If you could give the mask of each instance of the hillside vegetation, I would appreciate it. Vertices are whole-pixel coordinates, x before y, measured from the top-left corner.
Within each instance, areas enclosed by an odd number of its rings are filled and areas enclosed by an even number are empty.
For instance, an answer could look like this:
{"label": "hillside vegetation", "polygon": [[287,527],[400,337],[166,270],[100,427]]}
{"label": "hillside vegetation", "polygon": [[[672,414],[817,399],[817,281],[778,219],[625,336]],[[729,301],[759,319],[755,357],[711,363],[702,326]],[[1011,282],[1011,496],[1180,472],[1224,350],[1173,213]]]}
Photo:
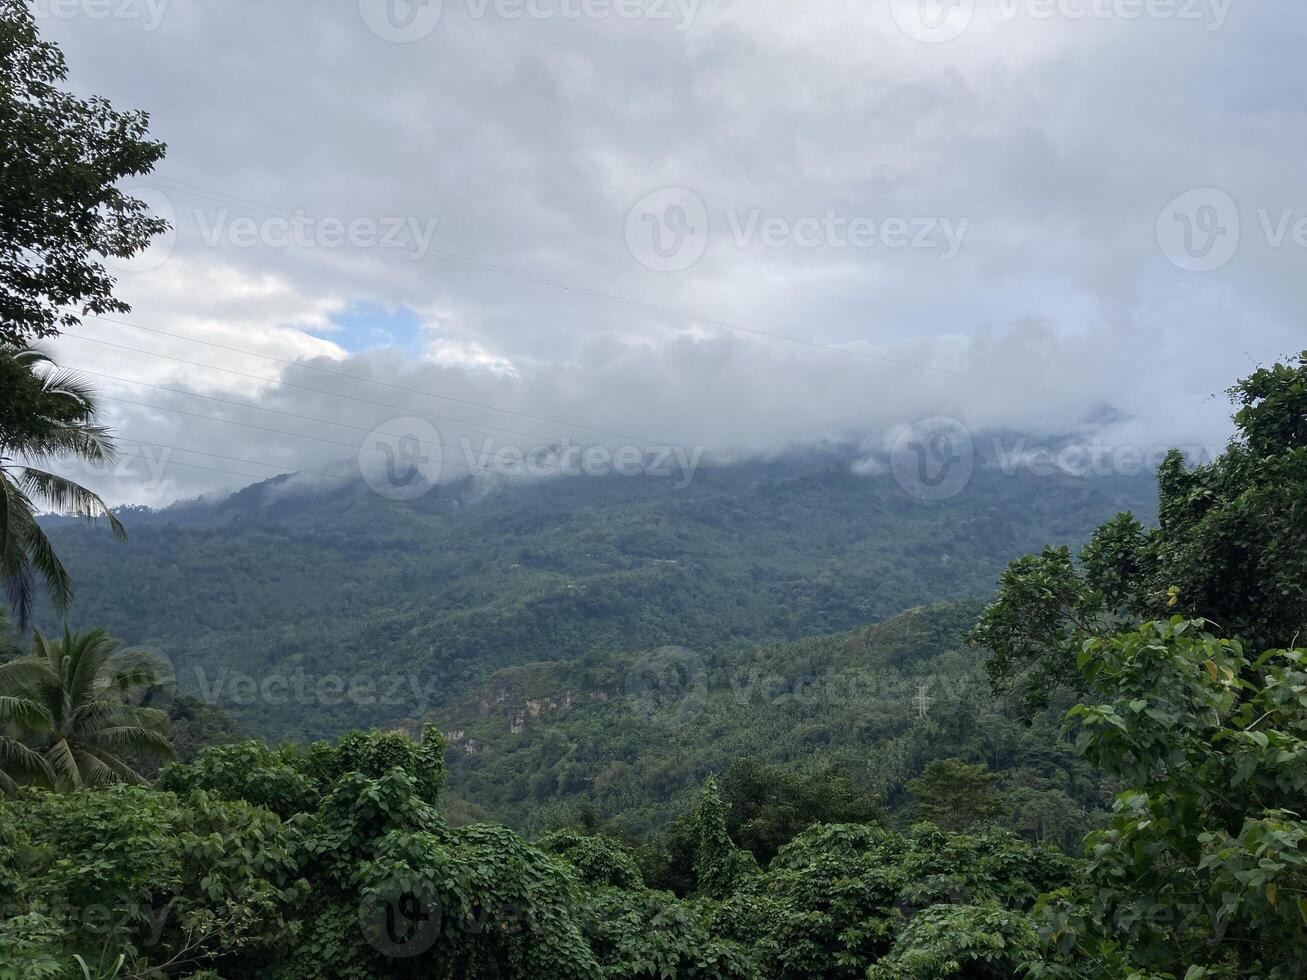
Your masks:
{"label": "hillside vegetation", "polygon": [[534,664],[502,670],[455,710],[438,716],[449,740],[449,790],[501,820],[531,832],[568,820],[586,804],[622,832],[643,835],[687,809],[703,780],[743,759],[796,771],[833,768],[886,802],[905,822],[914,815],[906,785],[933,759],[960,758],[1001,772],[1009,801],[1004,823],[1032,839],[1074,846],[1104,802],[1099,779],[1068,742],[1058,740],[1056,715],[1029,726],[1008,715],[990,693],[982,654],[964,642],[984,605],[974,600],[918,607],[868,629],[702,657],[685,648],[667,647],[616,657],[597,653],[578,661]]}
{"label": "hillside vegetation", "polygon": [[[665,645],[685,646],[700,655],[855,629],[927,602],[990,594],[1006,561],[1055,541],[1081,541],[1097,523],[1123,508],[1150,515],[1156,490],[1152,477],[1005,476],[997,469],[979,468],[965,494],[935,505],[913,500],[889,475],[862,477],[850,472],[851,455],[821,453],[781,461],[702,468],[684,490],[667,480],[620,478],[559,479],[485,489],[468,482],[440,488],[412,503],[393,503],[354,485],[310,493],[286,478],[254,486],[224,501],[125,514],[133,533],[121,546],[80,525],[53,527],[50,537],[79,585],[73,624],[104,625],[118,638],[171,661],[183,690],[224,706],[245,728],[271,737],[320,737],[355,726],[398,723],[458,702],[497,670],[538,662],[638,652]],[[362,677],[386,687],[373,699],[284,696],[273,704],[256,690],[268,682]]]}

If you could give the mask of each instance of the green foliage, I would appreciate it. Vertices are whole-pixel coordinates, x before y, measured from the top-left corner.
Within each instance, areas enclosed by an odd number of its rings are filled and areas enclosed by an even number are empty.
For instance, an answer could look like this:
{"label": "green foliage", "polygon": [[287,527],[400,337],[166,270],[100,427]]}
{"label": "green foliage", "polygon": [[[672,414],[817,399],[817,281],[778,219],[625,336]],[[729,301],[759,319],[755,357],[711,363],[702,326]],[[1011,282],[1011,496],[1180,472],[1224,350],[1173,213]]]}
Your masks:
{"label": "green foliage", "polygon": [[587,894],[584,918],[586,937],[602,966],[604,977],[628,980],[660,980],[673,977],[699,978],[715,980],[755,980],[768,975],[751,954],[748,945],[731,941],[713,934],[711,919],[716,907],[710,903],[677,900],[665,892],[600,888]]}
{"label": "green foliage", "polygon": [[1291,362],[1258,370],[1231,389],[1238,432],[1220,458],[1191,468],[1176,450],[1168,455],[1158,473],[1158,529],[1147,530],[1129,514],[1121,514],[1098,529],[1074,563],[1066,548],[1050,548],[1012,563],[1002,578],[999,598],[978,623],[972,639],[993,651],[988,666],[995,691],[1022,684],[1029,713],[1048,707],[1050,694],[1060,687],[1083,690],[1076,662],[1082,644],[1089,638],[1131,628],[1141,619],[1168,615],[1168,611],[1207,618],[1228,635],[1242,637],[1254,650],[1289,644],[1307,628],[1307,356],[1306,351]]}
{"label": "green foliage", "polygon": [[118,539],[125,539],[125,530],[99,497],[77,484],[41,467],[66,456],[93,462],[112,462],[116,451],[105,429],[96,423],[97,408],[90,389],[76,374],[57,369],[48,355],[37,349],[0,343],[0,576],[20,626],[26,627],[35,597],[34,575],[42,578],[55,609],[65,613],[72,598],[72,580],[36,516],[37,502],[58,512],[88,519],[106,518]]}
{"label": "green foliage", "polygon": [[965,977],[969,980],[1007,980],[1022,975],[1026,966],[1039,958],[1039,939],[1030,916],[1022,912],[1015,912],[994,903],[932,906],[915,915],[897,938],[888,955],[870,967],[866,975],[869,980],[944,980],[955,977]]}
{"label": "green foliage", "polygon": [[559,830],[547,834],[536,843],[538,847],[548,853],[559,856],[573,868],[582,884],[589,886],[607,886],[629,889],[639,888],[644,884],[640,867],[635,857],[620,844],[608,837],[598,834],[585,834],[569,830]]}
{"label": "green foliage", "polygon": [[[355,485],[312,493],[281,477],[222,500],[130,513],[132,546],[126,550],[72,522],[50,526],[50,538],[79,584],[75,622],[104,626],[125,641],[167,649],[184,694],[204,693],[254,735],[307,742],[357,728],[402,726],[429,713],[441,719],[482,691],[495,671],[566,662],[590,679],[575,691],[578,706],[593,692],[624,694],[622,668],[647,651],[673,644],[743,671],[752,648],[859,629],[923,603],[989,594],[1005,562],[1050,540],[1081,540],[1101,520],[1125,506],[1147,515],[1157,492],[1152,477],[1021,478],[978,467],[966,494],[938,506],[918,506],[889,475],[863,477],[849,472],[852,456],[832,454],[701,468],[690,486],[674,490],[672,481],[613,478],[550,480],[498,487],[492,494],[473,482],[441,486],[417,501],[395,504]],[[951,649],[919,634],[889,649],[888,666],[901,671],[926,652]],[[369,682],[376,696],[318,696],[317,683],[328,677]],[[495,778],[473,799],[505,814],[495,786],[511,784],[516,803],[527,803],[519,780]],[[551,762],[538,770],[537,794],[561,788]],[[258,687],[271,678],[292,683],[271,700]],[[678,787],[696,787],[710,770],[699,766]],[[778,762],[749,747],[734,754]],[[821,718],[812,731],[840,732]],[[523,809],[541,811],[535,796]]]}
{"label": "green foliage", "polygon": [[1061,892],[1047,901],[1053,944],[1076,962],[1094,962],[1093,973],[1080,964],[1064,975],[1115,977],[1134,971],[1147,976],[1180,976],[1201,967],[1200,977],[1287,980],[1307,972],[1307,824],[1301,806],[1307,795],[1307,650],[1272,650],[1251,661],[1238,642],[1214,637],[1202,624],[1177,617],[1166,623],[1148,623],[1127,634],[1088,642],[1079,662],[1089,684],[1105,701],[1078,706],[1067,717],[1086,756],[1130,787],[1119,796],[1110,826],[1086,840],[1090,859],[1084,891]]}
{"label": "green foliage", "polygon": [[[1062,802],[1067,820],[1055,840],[1078,852],[1080,835],[1108,799],[1097,775],[1060,733],[1060,717],[1042,718],[1028,728],[991,697],[980,660],[963,639],[984,606],[975,600],[917,607],[865,630],[702,657],[687,683],[677,681],[666,688],[667,714],[649,710],[649,699],[629,677],[646,678],[644,658],[598,655],[579,662],[538,664],[499,673],[455,711],[440,716],[450,740],[450,790],[525,833],[536,834],[565,822],[581,804],[591,806],[614,834],[650,840],[649,884],[684,895],[692,891],[693,832],[679,823],[709,775],[718,775],[731,838],[766,863],[782,843],[813,822],[906,822],[912,814],[905,784],[938,757],[986,763],[1002,776],[1005,789],[1044,793],[1045,813]],[[1051,838],[1045,823],[1012,817],[1002,821],[1036,841]],[[685,703],[693,706],[686,724],[667,724]],[[924,713],[915,701],[923,689],[928,699]]]}
{"label": "green foliage", "polygon": [[747,758],[734,763],[722,779],[720,792],[727,809],[727,831],[731,839],[752,853],[760,864],[766,865],[781,847],[808,827],[820,823],[877,823],[883,821],[885,810],[879,798],[860,787],[837,767],[829,765],[798,773]]}
{"label": "green foliage", "polygon": [[294,881],[296,837],[273,816],[244,804],[214,802],[198,793],[187,801],[139,787],[119,786],[100,791],[55,795],[41,791],[6,805],[5,814],[24,843],[6,859],[23,883],[4,897],[8,908],[17,908],[32,926],[16,926],[0,935],[0,960],[33,942],[35,926],[52,921],[59,923],[58,942],[43,941],[45,950],[70,965],[73,953],[98,962],[104,949],[122,950],[130,960],[184,963],[215,961],[241,963],[256,950],[272,947],[285,931],[284,914],[294,893],[305,886]]}
{"label": "green foliage", "polygon": [[921,776],[907,783],[907,790],[915,797],[917,813],[923,819],[950,830],[964,830],[983,824],[1002,811],[1002,802],[996,791],[998,776],[982,763],[968,764],[956,759],[931,760]]}
{"label": "green foliage", "polygon": [[7,915],[0,919],[0,980],[52,980],[70,976],[61,955],[65,937],[63,924],[50,917],[36,912],[14,915]]}
{"label": "green foliage", "polygon": [[419,743],[402,732],[348,732],[335,743],[317,742],[304,749],[293,745],[274,749],[256,739],[205,748],[187,762],[167,767],[160,776],[159,788],[183,794],[200,789],[225,799],[241,800],[268,809],[286,818],[316,810],[323,795],[345,774],[357,773],[377,780],[394,768],[403,772],[412,782],[420,799],[434,805],[444,780],[444,737],[434,726],[425,726]]}
{"label": "green foliage", "polygon": [[0,1],[0,185],[5,188],[0,208],[0,343],[16,343],[56,333],[59,327],[77,325],[80,313],[126,313],[131,307],[111,295],[114,282],[99,259],[104,257],[131,258],[167,227],[164,221],[148,214],[143,203],[125,194],[116,185],[122,178],[148,173],[164,155],[164,145],[147,139],[148,115],[117,112],[103,98],[79,99],[58,87],[68,78],[65,61],[55,45],[40,41],[31,11],[23,0]]}
{"label": "green foliage", "polygon": [[31,685],[42,675],[38,666],[17,661],[0,664],[0,779],[0,793],[7,795],[17,792],[20,783],[51,784],[53,775],[42,753],[28,743],[35,734],[48,732],[52,723],[49,711],[31,695]]}
{"label": "green foliage", "polygon": [[1307,354],[1306,350],[1293,361],[1258,370],[1229,390],[1238,408],[1234,418],[1240,434],[1222,457],[1208,466],[1186,469],[1174,452],[1159,473],[1159,531],[1157,551],[1165,586],[1176,586],[1179,612],[1207,617],[1228,634],[1242,636],[1253,650],[1288,645],[1307,627]]}
{"label": "green foliage", "polygon": [[702,792],[692,818],[695,841],[694,864],[698,893],[720,899],[736,889],[743,880],[757,871],[757,863],[751,854],[736,847],[727,831],[726,808],[718,790],[716,780],[710,777]]}
{"label": "green foliage", "polygon": [[140,701],[142,706],[157,708],[167,715],[171,740],[178,759],[188,760],[207,747],[234,743],[240,739],[242,733],[229,716],[219,708],[193,697],[172,695],[156,698],[147,691]]}
{"label": "green foliage", "polygon": [[421,799],[432,804],[436,802],[445,778],[445,738],[436,726],[429,724],[423,727],[421,740],[416,742],[402,731],[347,732],[333,745],[326,742],[315,743],[308,748],[306,755],[307,769],[322,783],[329,783],[343,773],[357,772],[375,779],[397,767],[410,776]]}
{"label": "green foliage", "polygon": [[[558,830],[533,847],[505,828],[481,825],[450,829],[418,783],[433,776],[422,753],[441,744],[399,746],[375,731],[305,751],[257,749],[250,744],[212,748],[166,771],[162,780],[187,794],[124,786],[62,795],[31,791],[0,810],[0,898],[15,914],[0,927],[0,956],[54,969],[81,954],[88,964],[125,958],[124,975],[204,970],[230,980],[304,980],[326,976],[355,980],[431,977],[501,980],[508,978],[692,977],[753,980],[861,977],[881,957],[935,971],[921,976],[989,976],[966,971],[1017,961],[1020,917],[1038,893],[1068,884],[1069,859],[1006,835],[952,836],[925,825],[904,836],[866,825],[817,825],[783,847],[766,871],[729,841],[725,804],[710,782],[689,822],[696,832],[699,897],[684,899],[645,888],[632,854],[608,837]],[[296,792],[305,807],[287,821],[249,802],[209,795],[259,794],[290,810]],[[925,927],[911,928],[920,908],[957,924],[949,946]],[[384,757],[388,763],[380,776],[362,772]]]}
{"label": "green foliage", "polygon": [[303,752],[296,748],[274,749],[259,741],[251,740],[233,744],[206,748],[190,761],[165,767],[157,782],[158,788],[185,796],[196,790],[203,790],[223,799],[245,801],[288,818],[296,814],[316,810],[320,795],[319,785],[304,771]]}
{"label": "green foliage", "polygon": [[906,835],[859,825],[814,826],[782,849],[765,873],[750,880],[723,904],[716,926],[725,934],[752,944],[769,977],[800,980],[812,977],[864,977],[867,966],[890,954],[905,959],[918,944],[936,942],[927,931],[902,934],[921,911],[939,905],[996,905],[1015,913],[1029,910],[1040,893],[1067,883],[1073,862],[1056,852],[1034,849],[1009,833],[993,832],[976,836],[949,835],[923,823]]}
{"label": "green foliage", "polygon": [[[50,642],[38,631],[34,637],[32,654],[0,666],[0,707],[26,730],[22,736],[27,752],[40,754],[41,767],[34,778],[64,790],[120,782],[143,784],[147,780],[132,766],[133,756],[173,757],[174,753],[167,736],[166,714],[129,703],[132,693],[155,682],[152,667],[115,657],[116,643],[101,629],[77,635],[65,627],[62,637]],[[17,755],[18,762],[30,761],[26,755]]]}

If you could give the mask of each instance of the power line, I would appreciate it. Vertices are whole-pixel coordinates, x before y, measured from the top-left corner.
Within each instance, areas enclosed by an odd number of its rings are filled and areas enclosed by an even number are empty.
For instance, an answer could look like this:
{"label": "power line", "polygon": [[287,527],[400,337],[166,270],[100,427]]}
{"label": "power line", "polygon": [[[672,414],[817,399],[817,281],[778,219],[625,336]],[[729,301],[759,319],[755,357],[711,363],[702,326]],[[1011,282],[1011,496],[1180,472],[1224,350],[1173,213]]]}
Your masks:
{"label": "power line", "polygon": [[[261,480],[268,479],[267,475],[242,473],[226,469],[206,466],[198,464],[193,464],[170,460],[166,464],[186,467],[240,477],[244,479],[255,480]],[[267,465],[269,464],[256,463],[253,465]],[[124,440],[134,442],[136,440]]]}
{"label": "power line", "polygon": [[[420,248],[400,242],[393,246],[422,258],[429,257],[598,299],[630,308],[783,342],[852,356],[900,367],[907,367],[990,384],[1001,384],[1009,388],[1048,393],[1051,389],[1022,385],[947,368],[911,361],[750,327],[719,319],[706,317],[557,279],[432,248]],[[250,209],[316,226],[322,221],[303,214],[288,212],[270,205],[255,202],[174,178],[151,175],[152,179],[180,185],[176,187],[159,186],[143,180],[146,185],[165,192],[169,190],[229,205],[234,202]]]}
{"label": "power line", "polygon": [[[303,474],[317,476],[344,482],[352,482],[351,478],[319,471],[294,468],[288,471],[284,465],[223,455],[215,453],[132,438],[124,436],[115,437],[124,442],[204,456],[250,465],[254,465],[279,470],[281,474]],[[233,475],[249,477],[251,475],[233,473]],[[163,465],[172,465],[174,461],[168,460]],[[177,463],[184,466],[192,464]]]}

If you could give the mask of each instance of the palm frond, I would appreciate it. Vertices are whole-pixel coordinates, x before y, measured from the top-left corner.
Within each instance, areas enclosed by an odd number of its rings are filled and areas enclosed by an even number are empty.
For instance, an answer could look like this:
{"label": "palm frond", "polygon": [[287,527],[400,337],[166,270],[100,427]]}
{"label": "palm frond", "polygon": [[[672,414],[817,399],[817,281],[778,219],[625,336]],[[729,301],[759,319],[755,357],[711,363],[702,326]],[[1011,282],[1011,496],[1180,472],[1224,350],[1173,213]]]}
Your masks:
{"label": "palm frond", "polygon": [[[17,739],[6,736],[0,736],[0,774],[16,787],[18,777],[24,777],[25,782],[36,782],[49,785],[53,780],[53,775],[43,755]],[[0,779],[1,786],[6,780]]]}
{"label": "palm frond", "polygon": [[125,530],[98,495],[74,482],[39,467],[65,455],[99,461],[111,461],[117,452],[106,428],[98,424],[95,392],[89,383],[75,372],[58,368],[49,352],[34,346],[0,348],[0,356],[18,365],[39,385],[40,393],[32,402],[30,425],[19,426],[20,432],[5,437],[0,456],[0,576],[21,628],[28,624],[34,599],[34,576],[42,577],[57,609],[65,610],[72,596],[72,582],[36,518],[33,497],[58,510],[91,519],[107,518],[116,537],[125,540]]}
{"label": "palm frond", "polygon": [[31,655],[27,655],[0,665],[0,695],[29,695],[43,686],[56,681],[46,662]]}
{"label": "palm frond", "polygon": [[154,663],[139,662],[121,668],[114,672],[109,682],[112,686],[122,694],[126,694],[138,688],[151,686],[159,682],[159,673]]}
{"label": "palm frond", "polygon": [[44,752],[44,758],[57,785],[70,789],[80,788],[83,784],[82,775],[73,752],[66,739],[61,738]]}
{"label": "palm frond", "polygon": [[22,467],[20,480],[23,492],[29,497],[35,496],[45,501],[54,509],[65,514],[95,520],[103,517],[108,520],[115,536],[120,540],[126,540],[126,532],[122,525],[99,496],[93,492],[66,478],[41,470],[30,467]]}
{"label": "palm frond", "polygon": [[88,748],[130,752],[135,754],[159,756],[170,759],[175,758],[176,753],[168,739],[161,733],[133,725],[99,729]]}
{"label": "palm frond", "polygon": [[27,723],[29,730],[48,721],[47,747],[42,754],[51,784],[64,790],[119,781],[139,783],[146,782],[128,760],[146,757],[176,758],[168,733],[168,717],[159,710],[132,705],[124,699],[139,683],[154,676],[152,665],[114,663],[115,643],[103,628],[75,634],[66,624],[56,640],[34,630],[32,654],[0,667],[0,725],[10,718]]}
{"label": "palm frond", "polygon": [[125,718],[129,720],[131,724],[157,732],[165,734],[169,733],[170,720],[166,712],[159,709],[129,705],[125,705]]}
{"label": "palm frond", "polygon": [[97,748],[88,748],[83,753],[92,757],[120,781],[132,785],[149,785],[149,781],[134,769],[126,761],[111,753]]}
{"label": "palm frond", "polygon": [[80,736],[92,734],[102,728],[116,727],[128,721],[125,711],[126,706],[118,699],[95,698],[72,705],[67,715],[67,730]]}
{"label": "palm frond", "polygon": [[52,355],[44,345],[34,343],[29,343],[14,349],[10,355],[16,362],[30,362],[34,365],[40,363],[47,363],[52,365],[55,363]]}
{"label": "palm frond", "polygon": [[39,464],[64,456],[74,456],[95,462],[113,463],[117,458],[117,448],[106,427],[90,423],[75,423],[61,422],[49,431],[37,436],[29,437],[12,449],[26,462]]}
{"label": "palm frond", "polygon": [[80,774],[81,786],[99,787],[110,785],[117,780],[117,775],[114,770],[94,754],[84,748],[74,749],[75,764]]}
{"label": "palm frond", "polygon": [[0,467],[0,574],[4,579],[8,601],[15,612],[19,628],[25,628],[30,618],[33,596],[33,582],[27,547],[30,530],[37,522],[30,502],[13,481],[8,472]]}
{"label": "palm frond", "polygon": [[0,723],[15,724],[29,729],[38,730],[48,729],[53,722],[48,710],[38,702],[27,697],[0,695]]}
{"label": "palm frond", "polygon": [[104,629],[98,628],[82,634],[72,634],[65,626],[64,647],[66,659],[65,667],[67,698],[74,712],[85,702],[93,700],[96,687],[102,679],[115,645]]}

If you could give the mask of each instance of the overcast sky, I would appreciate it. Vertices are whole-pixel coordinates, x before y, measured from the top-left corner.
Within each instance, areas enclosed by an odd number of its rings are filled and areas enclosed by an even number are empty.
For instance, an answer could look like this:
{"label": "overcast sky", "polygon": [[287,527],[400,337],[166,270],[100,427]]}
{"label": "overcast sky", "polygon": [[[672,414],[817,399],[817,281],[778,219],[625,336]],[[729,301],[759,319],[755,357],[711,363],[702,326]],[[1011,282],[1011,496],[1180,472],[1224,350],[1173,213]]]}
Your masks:
{"label": "overcast sky", "polygon": [[1104,439],[1137,444],[1221,442],[1229,431],[1224,388],[1255,364],[1307,347],[1307,189],[1304,185],[1307,11],[1300,0],[928,0],[444,0],[411,7],[406,0],[41,0],[42,31],[66,51],[75,90],[148,110],[169,155],[138,191],[175,222],[175,232],[122,272],[119,293],[135,306],[125,325],[89,319],[58,347],[66,364],[91,371],[128,456],[120,474],[80,474],[115,502],[163,503],[293,469],[346,474],[374,425],[398,437],[422,420],[444,445],[445,476],[464,474],[463,439],[482,450],[554,443],[703,447],[710,458],[774,452],[796,444],[841,439],[876,449],[901,426],[927,416],[952,416],[978,432],[1007,427],[1039,436],[1081,430],[1114,408]]}

